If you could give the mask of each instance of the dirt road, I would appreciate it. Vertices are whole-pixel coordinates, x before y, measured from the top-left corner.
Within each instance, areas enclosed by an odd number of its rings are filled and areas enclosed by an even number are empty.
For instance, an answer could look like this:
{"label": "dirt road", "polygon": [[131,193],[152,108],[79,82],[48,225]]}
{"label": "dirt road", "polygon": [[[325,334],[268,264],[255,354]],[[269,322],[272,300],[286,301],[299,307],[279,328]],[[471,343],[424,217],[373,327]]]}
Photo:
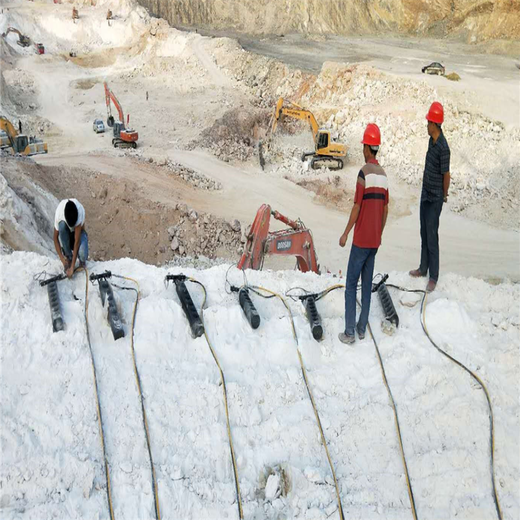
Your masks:
{"label": "dirt road", "polygon": [[[96,155],[38,156],[37,161],[42,164],[60,166],[79,166],[91,168],[118,179],[128,179],[136,182],[140,189],[140,195],[154,201],[173,206],[178,202],[183,202],[202,211],[206,211],[226,219],[237,218],[245,224],[252,222],[257,208],[265,202],[291,218],[301,217],[313,233],[321,265],[334,272],[345,271],[352,236],[344,250],[339,247],[338,241],[348,219],[347,214],[316,203],[310,192],[284,179],[277,177],[266,178],[252,168],[246,170],[229,165],[202,151],[177,151],[171,154],[174,160],[219,181],[223,186],[223,190],[216,192],[197,190],[177,182],[163,170],[155,166],[126,157],[121,158]],[[448,204],[442,213],[440,231],[441,271],[491,279],[502,278],[520,280],[520,243],[518,232],[498,230],[481,223],[470,221],[450,212]],[[420,253],[420,244],[418,206],[412,208],[412,214],[404,217],[390,218],[377,259],[377,269],[383,271],[397,270],[402,271],[417,267]]]}

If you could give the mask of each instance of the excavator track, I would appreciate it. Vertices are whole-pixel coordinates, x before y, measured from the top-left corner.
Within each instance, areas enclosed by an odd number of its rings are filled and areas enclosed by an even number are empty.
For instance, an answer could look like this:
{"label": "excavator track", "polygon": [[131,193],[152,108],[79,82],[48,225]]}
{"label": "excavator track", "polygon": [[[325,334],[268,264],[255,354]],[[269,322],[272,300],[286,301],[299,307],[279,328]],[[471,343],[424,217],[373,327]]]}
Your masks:
{"label": "excavator track", "polygon": [[[344,163],[342,159],[337,157],[329,156],[318,156],[314,155],[311,161],[310,165],[312,169],[318,169],[321,167],[328,167],[330,170],[335,171],[343,169]],[[327,163],[332,163],[332,165],[327,165]]]}
{"label": "excavator track", "polygon": [[116,148],[133,148],[133,149],[137,148],[137,143],[135,142],[127,142],[120,139],[114,138],[112,141],[113,146]]}

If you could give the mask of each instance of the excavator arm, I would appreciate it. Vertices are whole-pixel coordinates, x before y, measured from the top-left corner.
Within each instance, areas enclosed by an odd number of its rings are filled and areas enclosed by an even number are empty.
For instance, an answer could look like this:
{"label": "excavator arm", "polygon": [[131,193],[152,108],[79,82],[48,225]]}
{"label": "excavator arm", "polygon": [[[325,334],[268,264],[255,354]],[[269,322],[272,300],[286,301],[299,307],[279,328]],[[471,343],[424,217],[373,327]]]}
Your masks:
{"label": "excavator arm", "polygon": [[9,120],[3,116],[0,116],[0,130],[3,130],[7,135],[12,148],[15,149],[15,140],[18,134],[17,130],[15,128]]}
{"label": "excavator arm", "polygon": [[124,115],[123,110],[119,102],[116,97],[113,93],[109,88],[106,82],[104,83],[107,111],[107,122],[108,126],[112,127],[114,123],[114,119],[111,112],[111,103],[112,101],[118,112],[119,121],[124,124]]}
{"label": "excavator arm", "polygon": [[[275,131],[279,120],[283,116],[291,117],[295,119],[303,120],[308,122],[314,139],[315,140],[319,130],[319,126],[313,114],[308,110],[301,107],[295,103],[287,101],[280,97],[276,105],[271,132],[272,134]],[[283,106],[286,102],[288,106]]]}
{"label": "excavator arm", "polygon": [[[247,239],[243,254],[238,264],[238,269],[249,269],[261,270],[266,254],[296,256],[299,269],[303,272],[311,271],[319,273],[319,267],[311,233],[300,221],[293,221],[276,211],[272,211],[269,205],[263,204],[258,211]],[[287,229],[269,232],[269,225],[271,216],[287,225]]]}

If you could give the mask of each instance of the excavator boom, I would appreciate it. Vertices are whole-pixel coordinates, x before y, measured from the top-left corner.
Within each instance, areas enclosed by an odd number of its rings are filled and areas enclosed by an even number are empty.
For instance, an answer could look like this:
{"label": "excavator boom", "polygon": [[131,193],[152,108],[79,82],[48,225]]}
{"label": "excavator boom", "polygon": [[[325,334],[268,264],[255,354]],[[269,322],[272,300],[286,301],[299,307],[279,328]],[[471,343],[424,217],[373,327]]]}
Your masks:
{"label": "excavator boom", "polygon": [[[124,123],[124,115],[123,110],[121,105],[114,94],[109,88],[106,82],[104,84],[107,109],[108,118],[107,122],[109,126],[113,126],[113,117],[111,113],[111,101],[113,102],[115,107],[118,112],[119,121]],[[110,119],[111,117],[112,124],[110,124]]]}
{"label": "excavator boom", "polygon": [[[314,140],[319,130],[319,126],[313,114],[309,111],[292,102],[287,102],[283,98],[279,98],[275,109],[275,113],[271,132],[273,133],[276,129],[279,119],[284,115],[296,119],[308,121]],[[283,106],[285,102],[290,106]]]}

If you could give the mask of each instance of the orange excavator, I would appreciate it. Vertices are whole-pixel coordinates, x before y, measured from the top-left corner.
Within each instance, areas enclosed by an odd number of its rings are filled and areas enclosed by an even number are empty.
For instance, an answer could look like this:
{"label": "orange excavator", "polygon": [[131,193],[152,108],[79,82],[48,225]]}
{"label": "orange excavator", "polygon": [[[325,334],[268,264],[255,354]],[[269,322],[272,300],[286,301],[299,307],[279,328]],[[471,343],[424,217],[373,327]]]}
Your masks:
{"label": "orange excavator", "polygon": [[[243,254],[238,264],[239,269],[250,269],[261,270],[263,265],[266,254],[277,255],[292,255],[296,256],[299,270],[303,272],[312,271],[319,274],[319,266],[311,232],[300,219],[294,221],[281,214],[277,211],[273,211],[269,205],[263,204],[259,209],[250,230]],[[269,225],[271,216],[287,225],[288,228],[277,231],[269,232]]]}
{"label": "orange excavator", "polygon": [[[113,136],[112,143],[114,147],[129,148],[137,148],[138,132],[129,127],[125,127],[123,110],[121,105],[114,94],[109,88],[106,82],[104,83],[107,111],[107,124],[109,127],[113,127]],[[116,121],[112,115],[111,108],[111,101],[117,109],[119,120]],[[127,115],[127,126],[129,123],[129,115]]]}

